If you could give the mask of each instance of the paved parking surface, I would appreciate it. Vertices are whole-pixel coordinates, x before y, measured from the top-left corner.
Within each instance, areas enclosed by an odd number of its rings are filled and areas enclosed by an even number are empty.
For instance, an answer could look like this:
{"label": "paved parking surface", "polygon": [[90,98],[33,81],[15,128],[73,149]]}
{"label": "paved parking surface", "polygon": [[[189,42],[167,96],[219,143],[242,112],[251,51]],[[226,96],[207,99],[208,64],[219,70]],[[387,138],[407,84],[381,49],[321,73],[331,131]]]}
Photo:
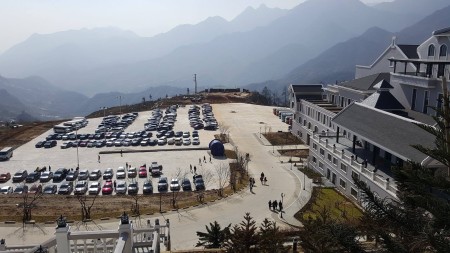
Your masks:
{"label": "paved parking surface", "polygon": [[[277,221],[278,225],[283,226],[278,213],[270,211],[268,207],[268,200],[281,200],[281,193],[283,193],[283,202],[285,207],[289,207],[299,202],[300,181],[287,166],[281,163],[279,157],[272,146],[265,144],[259,137],[259,131],[286,131],[288,127],[272,114],[272,107],[260,106],[248,104],[218,104],[213,106],[215,116],[219,122],[223,122],[230,126],[230,135],[235,145],[244,153],[250,153],[249,174],[255,177],[257,182],[251,193],[248,188],[229,197],[213,203],[209,203],[201,207],[196,207],[160,215],[147,216],[141,217],[145,219],[149,218],[170,219],[171,228],[172,250],[193,248],[198,239],[195,231],[204,231],[207,224],[216,220],[223,226],[230,224],[236,224],[242,221],[245,212],[250,212],[258,225],[266,218]],[[116,154],[102,157],[102,163],[98,165],[96,153],[88,150],[83,150],[79,162],[88,168],[107,165],[116,166],[132,161],[138,164],[155,160],[162,164],[170,170],[189,166],[189,163],[198,163],[198,158],[204,155],[206,151],[190,151],[124,154],[124,158]],[[8,244],[23,244],[38,243],[53,236],[54,230],[54,225],[46,227],[28,227],[25,235],[20,237],[16,236],[17,228],[13,227],[2,227],[0,231],[0,237],[6,238]],[[106,222],[99,222],[99,227],[106,229],[117,229],[118,220]],[[268,180],[267,186],[261,185],[258,179],[261,172],[265,174]],[[22,156],[19,152],[9,164],[19,165]],[[34,141],[25,145],[20,152],[34,148]],[[200,134],[201,138],[211,139],[212,133],[204,133],[203,130]],[[72,154],[65,154],[67,159],[72,159],[69,164],[74,164],[73,159],[77,157]],[[38,159],[42,162],[47,161],[38,155],[33,158]],[[93,226],[89,230],[98,229],[97,225]],[[62,163],[65,159],[55,158]],[[180,126],[183,128],[179,112]],[[211,166],[218,161],[213,160],[213,164],[205,164]],[[139,123],[139,118],[133,125]]]}
{"label": "paved parking surface", "polygon": [[[124,167],[128,164],[139,169],[139,166],[146,164],[148,166],[153,162],[157,162],[163,166],[163,176],[167,177],[169,181],[178,175],[180,179],[185,175],[192,181],[192,173],[190,173],[190,165],[197,167],[197,173],[201,174],[206,170],[213,170],[215,166],[225,161],[213,159],[209,163],[209,154],[207,150],[185,150],[190,149],[207,148],[210,141],[214,139],[214,134],[219,133],[216,131],[199,130],[200,145],[178,146],[174,145],[154,146],[147,146],[143,147],[139,146],[90,148],[85,147],[62,149],[59,146],[66,141],[58,140],[58,146],[49,149],[41,148],[35,148],[35,144],[54,132],[51,129],[45,133],[15,150],[14,155],[9,161],[0,162],[0,173],[10,172],[11,176],[20,169],[26,169],[29,173],[38,167],[51,166],[51,170],[55,171],[59,168],[75,169],[79,163],[80,169],[87,169],[91,171],[94,169],[99,169],[103,172],[106,168],[112,168],[115,172],[120,165]],[[174,131],[188,131],[192,133],[194,129],[189,125],[188,112],[189,106],[177,108],[177,120],[174,126]],[[131,125],[126,128],[125,132],[134,132],[144,130],[144,124],[151,115],[151,111],[140,112],[137,118]],[[87,126],[78,130],[78,134],[92,134],[103,119],[101,118],[90,119]],[[207,189],[217,188],[217,182],[213,178],[207,186]],[[140,193],[142,193],[142,185],[146,178],[136,178],[140,187]],[[158,178],[152,178],[149,174],[148,178],[152,180],[155,193]],[[100,155],[100,164],[98,161],[98,154],[106,151],[115,151],[118,153],[104,154]],[[0,186],[7,186],[11,185],[15,188],[16,185],[11,180],[1,185]],[[157,151],[165,149],[183,150],[184,151]],[[139,151],[149,150],[158,152],[139,152]],[[153,138],[155,138],[156,131],[153,131]],[[205,156],[207,163],[202,162]],[[121,156],[120,150],[124,151]],[[201,157],[202,163],[198,162]],[[58,188],[61,183],[57,183]]]}

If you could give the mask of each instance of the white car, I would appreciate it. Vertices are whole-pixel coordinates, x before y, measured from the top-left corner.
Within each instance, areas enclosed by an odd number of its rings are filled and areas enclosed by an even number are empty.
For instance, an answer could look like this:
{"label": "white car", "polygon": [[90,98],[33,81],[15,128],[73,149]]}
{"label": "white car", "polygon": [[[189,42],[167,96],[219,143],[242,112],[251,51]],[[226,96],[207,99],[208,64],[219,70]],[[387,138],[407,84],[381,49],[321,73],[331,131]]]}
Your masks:
{"label": "white car", "polygon": [[116,194],[126,194],[127,190],[127,183],[124,181],[118,181],[117,183],[116,190]]}
{"label": "white car", "polygon": [[5,186],[1,188],[0,191],[1,194],[11,194],[13,192],[13,188],[10,186]]}
{"label": "white car", "polygon": [[191,143],[190,138],[187,138],[183,139],[183,145],[190,145]]}
{"label": "white car", "polygon": [[178,191],[180,190],[180,186],[179,181],[178,179],[172,179],[170,183],[170,190],[173,191]]}
{"label": "white car", "polygon": [[162,138],[158,139],[158,145],[165,145],[167,143],[167,139],[164,137],[160,137]]}
{"label": "white car", "polygon": [[101,186],[99,182],[92,182],[90,186],[89,185],[88,194],[91,195],[98,195],[101,189]]}
{"label": "white car", "polygon": [[117,171],[116,174],[116,178],[119,179],[125,179],[126,177],[126,172],[124,167],[120,166]]}

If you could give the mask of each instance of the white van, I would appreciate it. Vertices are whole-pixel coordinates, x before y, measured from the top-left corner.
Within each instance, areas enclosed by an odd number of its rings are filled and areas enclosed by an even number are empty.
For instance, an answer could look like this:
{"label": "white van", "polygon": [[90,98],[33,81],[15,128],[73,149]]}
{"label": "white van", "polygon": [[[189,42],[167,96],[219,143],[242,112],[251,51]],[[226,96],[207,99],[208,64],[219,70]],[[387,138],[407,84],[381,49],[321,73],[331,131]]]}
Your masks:
{"label": "white van", "polygon": [[15,150],[11,147],[7,147],[3,148],[0,152],[0,160],[6,160],[10,159],[13,155],[13,150]]}

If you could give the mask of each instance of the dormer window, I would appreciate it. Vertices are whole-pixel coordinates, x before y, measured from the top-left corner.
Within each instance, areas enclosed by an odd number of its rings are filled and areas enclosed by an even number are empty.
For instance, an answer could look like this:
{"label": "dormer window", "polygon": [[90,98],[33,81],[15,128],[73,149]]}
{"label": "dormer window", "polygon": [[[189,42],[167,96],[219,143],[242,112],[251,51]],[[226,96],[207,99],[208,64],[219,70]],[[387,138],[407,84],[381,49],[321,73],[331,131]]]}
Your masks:
{"label": "dormer window", "polygon": [[441,44],[439,56],[441,57],[445,57],[447,54],[447,47],[444,43],[442,46]]}
{"label": "dormer window", "polygon": [[428,56],[434,56],[435,54],[435,46],[432,44],[431,44],[428,49]]}

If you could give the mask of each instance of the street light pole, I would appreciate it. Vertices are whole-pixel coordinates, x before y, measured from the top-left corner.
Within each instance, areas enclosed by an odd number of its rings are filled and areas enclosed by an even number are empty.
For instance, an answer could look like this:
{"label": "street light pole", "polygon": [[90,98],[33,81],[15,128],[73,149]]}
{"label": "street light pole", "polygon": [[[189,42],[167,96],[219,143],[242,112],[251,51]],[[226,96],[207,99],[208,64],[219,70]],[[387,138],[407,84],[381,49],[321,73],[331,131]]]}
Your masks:
{"label": "street light pole", "polygon": [[280,209],[281,217],[282,219],[283,217],[283,212],[284,204],[284,200],[283,202],[284,196],[286,194],[282,193],[281,194],[281,198],[282,198],[281,202],[282,204],[282,208]]}
{"label": "street light pole", "polygon": [[305,177],[305,172],[303,172],[304,176],[303,179],[304,177],[303,184],[303,190],[305,190],[305,183],[306,179],[305,181],[306,175]]}
{"label": "street light pole", "polygon": [[77,150],[77,167],[79,170],[79,144],[77,130],[76,128],[76,136]]}

